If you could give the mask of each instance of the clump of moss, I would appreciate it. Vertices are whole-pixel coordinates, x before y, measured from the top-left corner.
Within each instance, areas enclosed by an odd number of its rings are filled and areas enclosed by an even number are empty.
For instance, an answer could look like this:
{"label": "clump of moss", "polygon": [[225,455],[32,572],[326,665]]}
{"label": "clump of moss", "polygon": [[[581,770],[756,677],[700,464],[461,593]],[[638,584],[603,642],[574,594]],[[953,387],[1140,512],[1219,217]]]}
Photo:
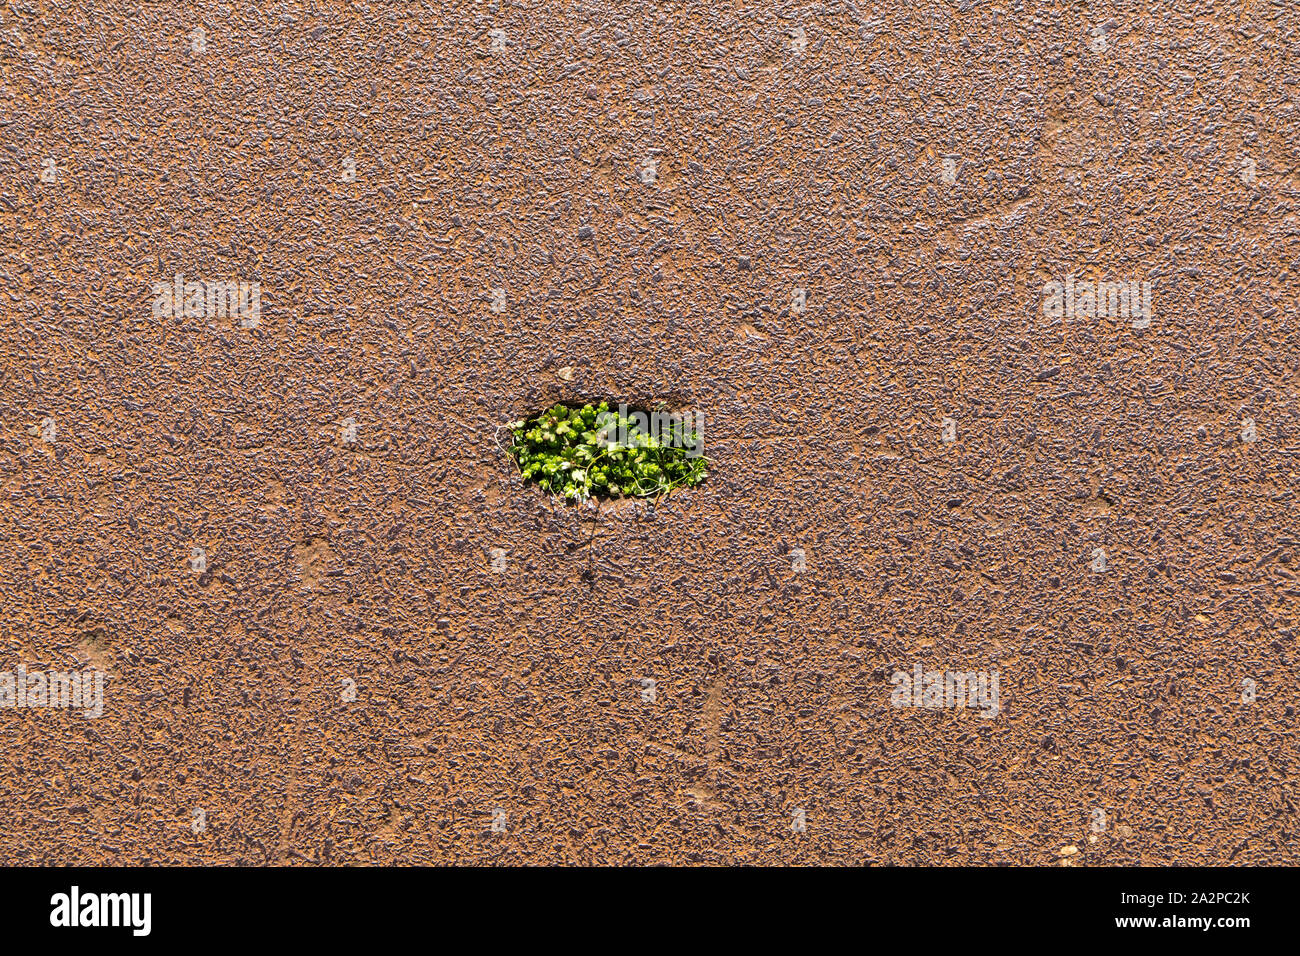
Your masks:
{"label": "clump of moss", "polygon": [[707,458],[687,452],[699,447],[697,434],[683,422],[675,422],[666,436],[647,433],[636,419],[610,411],[607,401],[573,408],[558,404],[531,419],[509,423],[513,441],[508,450],[525,481],[535,482],[547,491],[573,502],[592,497],[659,497],[679,488],[697,485],[707,477]]}

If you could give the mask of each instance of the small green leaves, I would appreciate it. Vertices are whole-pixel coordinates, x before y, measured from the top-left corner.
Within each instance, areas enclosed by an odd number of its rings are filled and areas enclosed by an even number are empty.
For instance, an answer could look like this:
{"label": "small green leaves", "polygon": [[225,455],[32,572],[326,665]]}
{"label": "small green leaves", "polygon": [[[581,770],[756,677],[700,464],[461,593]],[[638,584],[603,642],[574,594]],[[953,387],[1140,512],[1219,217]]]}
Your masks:
{"label": "small green leaves", "polygon": [[698,448],[695,432],[680,427],[659,437],[642,432],[640,424],[628,416],[612,413],[607,402],[574,408],[558,404],[528,420],[508,423],[513,440],[508,450],[525,482],[536,481],[543,489],[573,502],[593,497],[660,497],[678,488],[697,485],[707,477],[707,458],[688,453],[688,448]]}

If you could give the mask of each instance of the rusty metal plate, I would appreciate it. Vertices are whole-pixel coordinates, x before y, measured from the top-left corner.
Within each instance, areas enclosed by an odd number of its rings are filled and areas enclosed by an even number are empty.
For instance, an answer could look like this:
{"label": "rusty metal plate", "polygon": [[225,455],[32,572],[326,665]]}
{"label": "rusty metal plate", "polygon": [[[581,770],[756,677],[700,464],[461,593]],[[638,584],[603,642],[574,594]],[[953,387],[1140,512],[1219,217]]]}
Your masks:
{"label": "rusty metal plate", "polygon": [[[0,861],[17,864],[514,863],[1246,864],[1296,862],[1296,652],[1300,522],[1297,518],[1297,9],[1292,5],[919,4],[241,4],[7,3],[0,28]],[[710,480],[655,504],[567,508],[521,482],[495,441],[498,426],[556,402],[602,398],[694,410],[704,417]]]}

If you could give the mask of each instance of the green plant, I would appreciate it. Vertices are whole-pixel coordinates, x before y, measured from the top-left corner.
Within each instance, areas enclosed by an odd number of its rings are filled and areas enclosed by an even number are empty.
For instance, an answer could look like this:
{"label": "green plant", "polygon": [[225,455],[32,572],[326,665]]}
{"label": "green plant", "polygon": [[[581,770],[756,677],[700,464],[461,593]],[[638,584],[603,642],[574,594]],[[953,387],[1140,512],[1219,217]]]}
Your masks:
{"label": "green plant", "polygon": [[699,456],[692,457],[684,446],[698,448],[698,436],[682,421],[673,420],[666,434],[647,433],[634,418],[609,411],[608,402],[574,408],[558,404],[531,419],[509,423],[513,441],[507,450],[525,481],[534,481],[547,491],[573,502],[591,497],[660,497],[678,488],[697,485],[707,476],[707,458]]}

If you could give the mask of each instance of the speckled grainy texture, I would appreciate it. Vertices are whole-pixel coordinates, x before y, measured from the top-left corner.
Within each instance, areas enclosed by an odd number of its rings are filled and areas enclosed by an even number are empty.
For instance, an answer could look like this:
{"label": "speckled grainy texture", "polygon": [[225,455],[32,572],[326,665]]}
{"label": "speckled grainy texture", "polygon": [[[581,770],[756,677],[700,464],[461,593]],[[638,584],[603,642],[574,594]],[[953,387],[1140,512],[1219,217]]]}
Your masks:
{"label": "speckled grainy texture", "polygon": [[[0,26],[0,670],[103,666],[109,673],[101,719],[61,710],[0,709],[0,863],[846,863],[1296,864],[1299,355],[1296,314],[1300,14],[1293,3],[913,4],[132,4],[5,2]],[[664,502],[578,513],[522,485],[493,439],[497,425],[556,401],[599,397],[663,401],[704,414],[711,480]],[[914,666],[1000,672],[1001,713],[892,708],[891,675]],[[1046,314],[1042,289],[1065,276],[1153,282],[1152,324]],[[260,319],[154,317],[152,284],[174,277],[260,282]]]}

